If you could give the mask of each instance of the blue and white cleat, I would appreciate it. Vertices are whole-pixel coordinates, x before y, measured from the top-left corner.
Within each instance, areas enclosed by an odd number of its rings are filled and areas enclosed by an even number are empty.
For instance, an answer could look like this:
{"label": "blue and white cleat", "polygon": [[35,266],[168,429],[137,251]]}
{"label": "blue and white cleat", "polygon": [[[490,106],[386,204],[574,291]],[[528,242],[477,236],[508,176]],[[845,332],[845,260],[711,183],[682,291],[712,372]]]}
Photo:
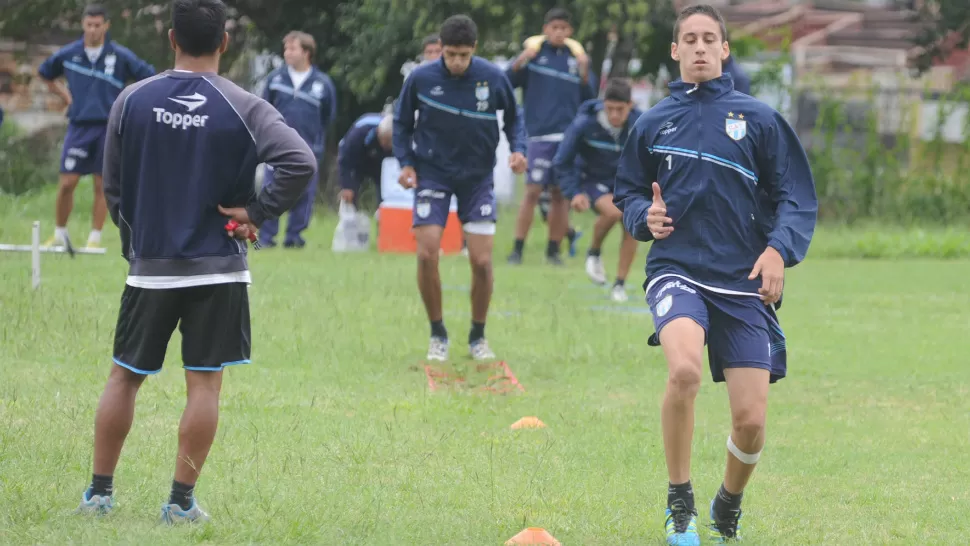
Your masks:
{"label": "blue and white cleat", "polygon": [[687,509],[686,505],[678,501],[672,506],[667,508],[665,513],[666,517],[665,527],[666,533],[666,543],[671,546],[700,546],[700,538],[697,529],[697,517],[696,513]]}
{"label": "blue and white cleat", "polygon": [[573,236],[569,238],[569,244],[568,253],[570,257],[575,257],[577,253],[577,241],[583,236],[583,232],[576,229]]}
{"label": "blue and white cleat", "polygon": [[710,538],[713,543],[718,544],[722,544],[730,542],[741,542],[740,529],[741,510],[739,509],[727,519],[717,520],[714,509],[714,502],[712,499],[710,517],[711,522],[710,527]]}
{"label": "blue and white cleat", "polygon": [[197,503],[194,497],[191,505],[188,510],[184,510],[177,504],[167,504],[162,506],[160,519],[162,523],[170,525],[185,523],[206,522],[210,520],[209,515],[201,509]]}
{"label": "blue and white cleat", "polygon": [[90,495],[92,489],[88,488],[82,495],[82,499],[78,507],[75,511],[75,514],[89,514],[99,516],[107,515],[113,508],[113,501],[111,496],[106,496]]}

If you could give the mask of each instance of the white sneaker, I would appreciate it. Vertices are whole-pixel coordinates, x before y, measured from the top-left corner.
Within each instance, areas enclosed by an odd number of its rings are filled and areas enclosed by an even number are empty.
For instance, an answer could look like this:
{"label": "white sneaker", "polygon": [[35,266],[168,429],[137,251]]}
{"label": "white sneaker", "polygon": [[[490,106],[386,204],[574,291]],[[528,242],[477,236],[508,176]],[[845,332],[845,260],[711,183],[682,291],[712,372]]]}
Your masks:
{"label": "white sneaker", "polygon": [[430,361],[448,361],[449,343],[448,339],[436,337],[431,337],[430,339],[428,352],[426,358]]}
{"label": "white sneaker", "polygon": [[587,256],[585,264],[586,273],[591,281],[599,285],[604,285],[607,281],[606,272],[600,256]]}
{"label": "white sneaker", "polygon": [[485,338],[483,338],[472,343],[469,348],[472,358],[479,361],[486,360],[492,360],[496,358],[495,353],[490,348]]}
{"label": "white sneaker", "polygon": [[629,300],[629,296],[625,290],[625,286],[621,285],[614,285],[611,291],[611,299],[615,302],[626,302]]}
{"label": "white sneaker", "polygon": [[206,522],[210,520],[209,515],[201,509],[193,497],[191,506],[188,510],[184,510],[177,504],[167,504],[162,506],[160,520],[161,522],[170,525],[184,523]]}

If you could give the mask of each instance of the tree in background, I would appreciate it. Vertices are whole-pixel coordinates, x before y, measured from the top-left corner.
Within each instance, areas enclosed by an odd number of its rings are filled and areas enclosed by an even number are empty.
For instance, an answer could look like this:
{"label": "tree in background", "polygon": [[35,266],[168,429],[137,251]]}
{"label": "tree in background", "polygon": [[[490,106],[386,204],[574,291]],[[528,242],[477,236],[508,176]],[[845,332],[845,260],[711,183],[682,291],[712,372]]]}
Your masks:
{"label": "tree in background", "polygon": [[965,49],[970,43],[970,3],[966,0],[926,0],[919,11],[917,17],[923,24],[916,43],[923,48],[923,52],[916,60],[916,68],[922,73],[932,67],[933,63],[944,59],[952,52],[957,49]]}

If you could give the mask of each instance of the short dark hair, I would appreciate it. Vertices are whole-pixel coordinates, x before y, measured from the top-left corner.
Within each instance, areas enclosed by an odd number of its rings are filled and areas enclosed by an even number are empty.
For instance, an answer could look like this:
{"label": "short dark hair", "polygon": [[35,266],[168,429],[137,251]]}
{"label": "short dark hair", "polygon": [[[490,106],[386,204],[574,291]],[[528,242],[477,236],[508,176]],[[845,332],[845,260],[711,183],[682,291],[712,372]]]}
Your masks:
{"label": "short dark hair", "polygon": [[422,50],[430,45],[437,44],[440,42],[440,38],[438,34],[430,34],[423,39],[422,46]]}
{"label": "short dark hair", "polygon": [[721,14],[714,6],[707,4],[697,4],[686,8],[681,11],[676,20],[673,27],[673,42],[678,42],[681,23],[692,15],[706,15],[718,23],[720,28],[722,41],[727,41],[727,29],[725,20]]}
{"label": "short dark hair", "polygon": [[216,52],[222,43],[228,14],[226,5],[220,0],[174,0],[172,6],[172,26],[175,36],[175,40],[180,49],[189,56],[198,57],[212,54]]}
{"label": "short dark hair", "polygon": [[571,25],[571,14],[564,8],[557,7],[551,9],[546,13],[544,21],[546,25],[547,24],[559,20],[563,21]]}
{"label": "short dark hair", "polygon": [[439,33],[442,46],[475,46],[477,42],[477,26],[473,20],[465,15],[453,15],[446,20],[442,25]]}
{"label": "short dark hair", "polygon": [[614,78],[608,81],[605,91],[604,100],[609,101],[615,101],[628,103],[632,101],[632,87],[626,79]]}
{"label": "short dark hair", "polygon": [[102,17],[106,21],[108,21],[108,14],[106,9],[102,5],[98,4],[88,4],[83,11],[82,17]]}

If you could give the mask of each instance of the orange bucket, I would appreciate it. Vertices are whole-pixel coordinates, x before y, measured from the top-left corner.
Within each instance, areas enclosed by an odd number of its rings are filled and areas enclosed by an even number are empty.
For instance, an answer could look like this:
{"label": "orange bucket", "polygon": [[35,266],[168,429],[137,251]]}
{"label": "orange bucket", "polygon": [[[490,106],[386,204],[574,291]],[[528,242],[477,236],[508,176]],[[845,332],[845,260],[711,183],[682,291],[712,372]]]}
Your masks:
{"label": "orange bucket", "polygon": [[[396,204],[381,204],[380,211],[377,247],[379,252],[394,253],[416,253],[417,247],[416,240],[412,226],[413,219],[411,207],[406,207]],[[462,228],[456,210],[450,210],[442,237],[441,248],[445,254],[455,254],[461,252],[462,240]]]}

